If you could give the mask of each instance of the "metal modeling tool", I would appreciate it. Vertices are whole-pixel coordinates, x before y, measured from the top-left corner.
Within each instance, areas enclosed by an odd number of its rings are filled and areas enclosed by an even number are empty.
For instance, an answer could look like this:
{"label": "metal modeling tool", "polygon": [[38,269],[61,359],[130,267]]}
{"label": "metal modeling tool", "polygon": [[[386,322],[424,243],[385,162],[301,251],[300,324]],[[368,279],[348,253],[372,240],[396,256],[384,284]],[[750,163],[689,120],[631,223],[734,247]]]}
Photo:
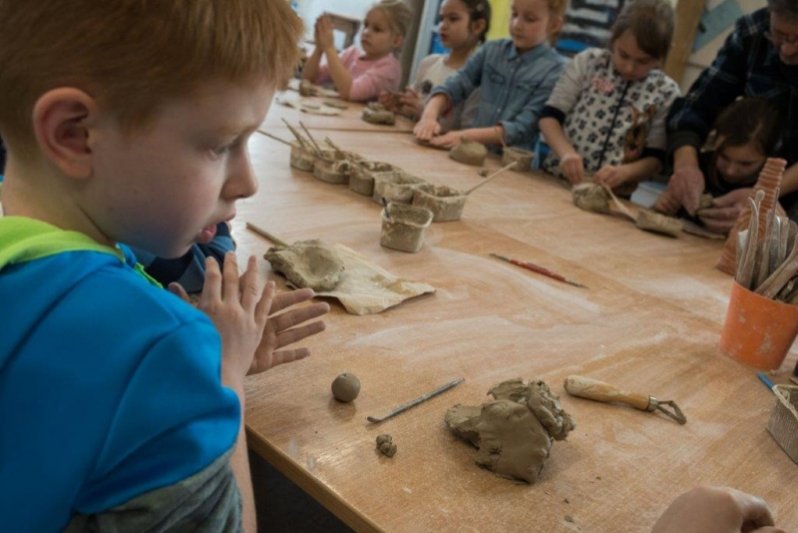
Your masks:
{"label": "metal modeling tool", "polygon": [[514,259],[494,253],[490,253],[491,256],[545,276],[570,285],[581,288],[588,288],[584,285],[573,281],[566,278],[561,275],[542,267],[529,262]]}
{"label": "metal modeling tool", "polygon": [[[565,390],[571,395],[606,403],[623,403],[640,410],[652,412],[657,409],[680,424],[686,424],[686,418],[680,409],[674,401],[665,401],[659,400],[652,396],[636,393],[629,393],[621,390],[611,385],[591,378],[575,375],[571,375],[566,378],[564,385]],[[667,410],[665,406],[669,407],[673,410]]]}
{"label": "metal modeling tool", "polygon": [[395,416],[448,390],[464,382],[464,378],[458,378],[415,399],[399,405],[388,413],[379,417],[368,416],[367,419],[369,422],[376,423],[384,421]]}

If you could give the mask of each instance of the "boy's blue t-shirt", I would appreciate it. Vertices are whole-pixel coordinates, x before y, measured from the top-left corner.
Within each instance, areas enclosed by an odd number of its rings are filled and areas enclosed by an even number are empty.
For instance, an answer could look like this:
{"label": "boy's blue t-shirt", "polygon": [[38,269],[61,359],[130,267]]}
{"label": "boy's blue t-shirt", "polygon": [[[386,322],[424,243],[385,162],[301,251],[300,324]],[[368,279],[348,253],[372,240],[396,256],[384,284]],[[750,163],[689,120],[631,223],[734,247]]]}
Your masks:
{"label": "boy's blue t-shirt", "polygon": [[149,492],[174,485],[210,466],[234,446],[240,423],[240,404],[235,393],[221,385],[221,338],[208,318],[170,293],[150,283],[132,268],[134,257],[92,242],[88,237],[21,217],[0,217],[0,312],[2,331],[0,343],[0,529],[11,531],[50,531],[64,528],[76,515],[97,515]]}

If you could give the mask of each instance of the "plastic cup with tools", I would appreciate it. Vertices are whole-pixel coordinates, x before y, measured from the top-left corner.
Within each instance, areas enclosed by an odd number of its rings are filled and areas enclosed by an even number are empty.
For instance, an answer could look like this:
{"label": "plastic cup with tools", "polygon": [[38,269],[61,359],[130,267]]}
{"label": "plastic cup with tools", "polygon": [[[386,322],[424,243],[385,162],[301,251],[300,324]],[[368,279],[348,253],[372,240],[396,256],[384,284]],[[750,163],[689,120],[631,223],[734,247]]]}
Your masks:
{"label": "plastic cup with tools", "polygon": [[753,367],[764,370],[779,369],[798,334],[798,306],[767,298],[743,287],[734,282],[725,321],[720,340],[720,351],[725,355]]}

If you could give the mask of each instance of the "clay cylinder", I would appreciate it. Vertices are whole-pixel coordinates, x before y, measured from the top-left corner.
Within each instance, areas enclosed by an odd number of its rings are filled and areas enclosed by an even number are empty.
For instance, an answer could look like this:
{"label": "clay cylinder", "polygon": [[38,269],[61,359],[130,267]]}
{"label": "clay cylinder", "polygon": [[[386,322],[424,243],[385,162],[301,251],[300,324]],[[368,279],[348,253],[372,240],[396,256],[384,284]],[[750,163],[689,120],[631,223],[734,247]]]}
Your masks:
{"label": "clay cylinder", "polygon": [[502,154],[502,166],[505,166],[513,162],[517,162],[513,170],[522,172],[530,170],[535,156],[534,152],[515,147],[505,147]]}
{"label": "clay cylinder", "polygon": [[415,189],[412,204],[415,206],[425,208],[433,213],[433,222],[455,221],[461,218],[467,196],[460,191],[443,185],[421,184]]}
{"label": "clay cylinder", "polygon": [[374,161],[363,161],[363,163],[352,165],[349,178],[349,188],[359,194],[366,196],[372,196],[374,189],[374,174],[378,172],[386,172],[394,169],[393,165],[384,162]]}
{"label": "clay cylinder", "polygon": [[425,232],[431,223],[434,215],[427,209],[400,203],[389,203],[386,208],[382,210],[382,227],[380,244],[384,247],[405,252],[415,253],[419,251],[423,245]]}
{"label": "clay cylinder", "polygon": [[298,141],[291,141],[290,162],[290,166],[298,170],[309,172],[312,172],[314,167],[315,156],[313,152],[304,148]]}
{"label": "clay cylinder", "polygon": [[798,306],[766,298],[749,290],[734,282],[725,321],[720,340],[720,351],[725,355],[753,367],[765,370],[779,369],[798,334]]}
{"label": "clay cylinder", "polygon": [[374,174],[374,190],[372,196],[375,202],[382,204],[383,198],[389,202],[402,203],[408,204],[412,202],[414,191],[420,184],[425,183],[421,179],[408,174],[400,170],[393,171]]}

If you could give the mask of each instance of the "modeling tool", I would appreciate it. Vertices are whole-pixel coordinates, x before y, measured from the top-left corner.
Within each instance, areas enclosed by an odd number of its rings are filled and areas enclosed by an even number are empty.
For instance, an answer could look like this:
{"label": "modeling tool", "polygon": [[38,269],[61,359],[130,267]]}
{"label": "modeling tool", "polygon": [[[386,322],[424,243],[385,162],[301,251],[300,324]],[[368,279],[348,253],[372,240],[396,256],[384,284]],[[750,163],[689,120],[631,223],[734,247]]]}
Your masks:
{"label": "modeling tool", "polygon": [[511,168],[518,163],[515,161],[509,164],[502,167],[486,177],[485,180],[469,189],[464,192],[463,195],[467,196],[475,190],[484,185],[495,178],[501,173]]}
{"label": "modeling tool", "polygon": [[763,372],[758,372],[757,374],[757,378],[772,392],[773,390],[774,384],[767,375]]}
{"label": "modeling tool", "polygon": [[303,121],[299,121],[299,124],[302,129],[306,134],[320,155],[323,155],[323,151],[319,145],[315,140],[312,135],[302,122]]}
{"label": "modeling tool", "polygon": [[383,195],[382,199],[382,203],[384,207],[384,211],[386,218],[386,219],[390,221],[391,219],[390,213],[388,207],[388,202],[387,200]]}
{"label": "modeling tool", "polygon": [[285,118],[282,118],[283,123],[287,126],[290,132],[292,133],[303,148],[310,151],[318,154],[313,146],[308,143],[295,128],[290,125]]}
{"label": "modeling tool", "polygon": [[270,233],[260,228],[249,222],[246,223],[246,228],[255,233],[269,240],[275,244],[279,246],[289,246],[286,242],[276,237]]}
{"label": "modeling tool", "polygon": [[446,391],[464,382],[464,378],[458,378],[417,398],[405,403],[401,404],[385,415],[378,417],[368,416],[367,419],[369,422],[376,423],[384,421],[397,415],[421,403],[441,394]]}
{"label": "modeling tool", "polygon": [[491,256],[515,265],[564,283],[581,288],[588,288],[584,285],[570,280],[561,275],[533,263],[514,259],[494,253],[490,253]]}
{"label": "modeling tool", "polygon": [[290,142],[263,130],[258,129],[257,132],[267,137],[287,145],[292,146]]}
{"label": "modeling tool", "polygon": [[[651,412],[659,410],[680,424],[686,424],[686,418],[674,401],[661,401],[652,396],[636,393],[628,393],[606,383],[583,376],[571,375],[566,378],[564,385],[565,390],[571,395],[607,403],[623,403],[640,410]],[[664,406],[669,406],[673,411],[668,410]]]}

